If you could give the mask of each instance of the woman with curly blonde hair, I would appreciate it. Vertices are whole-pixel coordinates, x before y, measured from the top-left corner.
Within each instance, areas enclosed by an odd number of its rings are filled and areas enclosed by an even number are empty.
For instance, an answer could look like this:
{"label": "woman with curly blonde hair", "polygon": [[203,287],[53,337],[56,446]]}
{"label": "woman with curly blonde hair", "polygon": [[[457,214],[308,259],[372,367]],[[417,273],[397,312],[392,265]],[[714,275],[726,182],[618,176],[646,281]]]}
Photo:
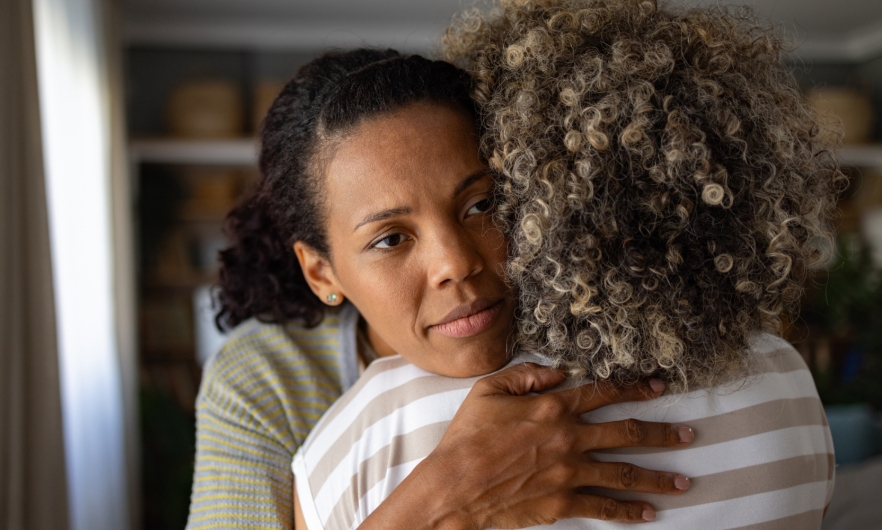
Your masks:
{"label": "woman with curly blonde hair", "polygon": [[[641,467],[676,469],[692,479],[694,485],[680,496],[643,495],[654,504],[642,516],[664,528],[819,528],[833,485],[833,446],[811,375],[795,350],[779,337],[782,316],[795,308],[807,271],[824,260],[831,236],[828,222],[845,179],[814,115],[783,61],[787,41],[743,10],[659,8],[653,1],[591,0],[501,0],[490,12],[470,11],[451,26],[445,41],[448,58],[474,76],[473,96],[482,113],[482,154],[498,173],[496,219],[509,241],[508,277],[518,295],[517,358],[564,368],[577,381],[631,382],[643,377],[659,377],[668,383],[668,395],[648,402],[610,407],[582,416],[594,422],[634,419],[689,424],[702,433],[690,447],[674,452],[651,450],[596,451],[584,457],[602,462],[618,458],[635,465],[624,477]],[[370,515],[432,448],[449,446],[450,431],[426,429],[452,420],[465,390],[484,391],[474,380],[448,379],[417,370],[406,371],[408,352],[375,362],[311,434],[293,461],[302,521],[309,528],[370,528]],[[537,516],[536,525],[570,517],[576,496]],[[615,528],[615,524],[575,520],[559,523],[560,528]],[[574,492],[596,495],[589,477],[573,477]],[[600,490],[613,499],[636,499],[635,495]],[[503,517],[482,527],[510,527]],[[487,501],[504,504],[510,500],[502,493]],[[385,392],[378,396],[367,390],[381,383]],[[613,502],[600,518],[615,518]]]}

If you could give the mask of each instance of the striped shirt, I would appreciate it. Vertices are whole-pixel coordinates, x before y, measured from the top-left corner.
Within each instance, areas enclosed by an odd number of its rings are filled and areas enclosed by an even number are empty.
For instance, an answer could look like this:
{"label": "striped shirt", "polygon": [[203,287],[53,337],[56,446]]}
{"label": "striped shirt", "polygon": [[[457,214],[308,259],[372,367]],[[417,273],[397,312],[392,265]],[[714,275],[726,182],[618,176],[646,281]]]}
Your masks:
{"label": "striped shirt", "polygon": [[[652,401],[611,406],[587,414],[584,419],[597,423],[629,418],[686,424],[696,429],[696,439],[688,448],[675,450],[643,448],[593,452],[596,460],[629,462],[646,468],[679,472],[692,479],[692,487],[683,495],[669,496],[600,490],[596,493],[622,499],[641,499],[652,503],[659,513],[652,529],[705,530],[731,528],[802,530],[820,528],[823,511],[833,491],[834,465],[832,439],[812,378],[801,357],[788,343],[771,335],[760,335],[751,347],[759,365],[755,375],[718,388],[664,396]],[[446,428],[476,379],[449,379],[424,372],[398,357],[375,361],[351,390],[330,409],[295,456],[292,464],[297,490],[309,530],[347,530],[356,528],[439,442]],[[574,519],[551,525],[557,529],[595,529],[634,528],[630,525]]]}
{"label": "striped shirt", "polygon": [[284,325],[268,324],[252,319],[237,326],[224,346],[206,366],[197,404],[197,439],[195,471],[187,529],[291,529],[293,525],[291,458],[323,413],[358,377],[356,346],[357,311],[347,304],[337,312],[330,312],[316,328],[306,328],[296,323]]}

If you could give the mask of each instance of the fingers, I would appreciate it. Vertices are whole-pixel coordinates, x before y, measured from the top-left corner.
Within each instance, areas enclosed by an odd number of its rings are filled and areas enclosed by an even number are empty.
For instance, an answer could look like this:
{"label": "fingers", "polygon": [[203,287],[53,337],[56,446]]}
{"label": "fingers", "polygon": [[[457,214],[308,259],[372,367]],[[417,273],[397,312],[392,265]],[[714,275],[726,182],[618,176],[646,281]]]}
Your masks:
{"label": "fingers", "polygon": [[627,523],[640,523],[654,520],[657,514],[649,503],[635,501],[622,501],[600,496],[585,494],[575,495],[572,507],[573,514],[568,517],[580,517],[608,521]]}
{"label": "fingers", "polygon": [[580,484],[619,490],[672,495],[681,494],[690,488],[692,482],[686,477],[676,473],[648,470],[628,463],[612,462],[594,462],[589,466],[582,467],[576,479]]}
{"label": "fingers", "polygon": [[496,394],[525,395],[531,392],[538,392],[552,388],[561,382],[566,377],[563,371],[540,366],[533,363],[523,363],[505,369],[479,380],[474,387],[484,395]]}
{"label": "fingers", "polygon": [[694,439],[695,433],[690,427],[683,425],[674,425],[667,423],[646,422],[634,419],[628,419],[620,421],[582,425],[579,438],[583,444],[582,450],[586,451],[628,447],[654,447],[675,448],[688,446]]}
{"label": "fingers", "polygon": [[609,382],[601,382],[587,384],[571,389],[555,392],[569,403],[573,412],[580,415],[608,405],[632,401],[645,401],[660,397],[665,388],[665,382],[659,379],[646,379],[632,385],[622,386]]}

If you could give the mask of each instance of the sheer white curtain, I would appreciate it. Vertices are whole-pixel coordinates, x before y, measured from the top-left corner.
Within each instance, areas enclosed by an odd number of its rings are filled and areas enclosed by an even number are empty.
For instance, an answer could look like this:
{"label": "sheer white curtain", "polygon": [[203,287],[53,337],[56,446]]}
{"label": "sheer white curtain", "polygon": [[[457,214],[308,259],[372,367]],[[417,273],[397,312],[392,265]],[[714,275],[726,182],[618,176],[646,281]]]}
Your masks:
{"label": "sheer white curtain", "polygon": [[57,337],[70,522],[72,530],[113,530],[126,528],[130,525],[126,449],[125,396],[117,330],[118,298],[115,294],[113,207],[113,130],[112,77],[109,70],[102,0],[31,0],[33,4],[43,155],[45,170]]}

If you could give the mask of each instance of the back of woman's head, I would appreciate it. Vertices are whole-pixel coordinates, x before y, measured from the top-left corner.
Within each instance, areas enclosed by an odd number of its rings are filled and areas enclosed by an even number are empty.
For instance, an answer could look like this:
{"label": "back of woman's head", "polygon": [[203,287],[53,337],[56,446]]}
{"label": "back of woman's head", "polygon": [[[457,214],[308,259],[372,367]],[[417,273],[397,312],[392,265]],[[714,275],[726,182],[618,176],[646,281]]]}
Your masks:
{"label": "back of woman's head", "polygon": [[844,179],[830,147],[820,137],[815,117],[782,61],[787,41],[758,23],[749,12],[720,9],[665,10],[646,0],[503,0],[489,13],[471,12],[454,24],[444,39],[449,57],[474,75],[474,97],[486,115],[482,150],[503,175],[499,218],[512,237],[509,273],[520,291],[519,345],[546,354],[571,372],[591,378],[621,380],[653,374],[680,386],[714,384],[746,371],[750,337],[758,331],[780,332],[780,316],[798,300],[808,267],[819,262],[828,232],[827,222]]}
{"label": "back of woman's head", "polygon": [[427,102],[451,106],[475,116],[470,94],[470,79],[464,72],[443,61],[432,61],[415,55],[405,56],[391,50],[358,49],[350,51],[328,53],[303,66],[277,97],[262,124],[259,163],[261,178],[254,193],[228,215],[225,228],[232,245],[221,253],[218,326],[228,329],[251,317],[278,323],[300,318],[309,326],[322,320],[324,306],[309,289],[293,251],[294,241],[303,241],[324,255],[330,257],[324,226],[322,203],[322,172],[337,142],[361,122],[416,102]]}

